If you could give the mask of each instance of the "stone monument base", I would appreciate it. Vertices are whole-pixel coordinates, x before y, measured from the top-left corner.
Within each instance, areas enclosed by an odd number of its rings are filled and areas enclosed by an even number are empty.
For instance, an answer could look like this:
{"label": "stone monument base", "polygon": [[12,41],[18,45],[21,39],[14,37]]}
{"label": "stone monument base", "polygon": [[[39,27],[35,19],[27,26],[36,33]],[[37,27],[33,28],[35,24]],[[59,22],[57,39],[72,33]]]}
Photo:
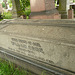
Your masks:
{"label": "stone monument base", "polygon": [[30,19],[61,19],[61,15],[58,13],[56,13],[52,14],[48,12],[32,12],[30,16]]}
{"label": "stone monument base", "polygon": [[[45,65],[49,67],[49,64],[52,65],[56,66],[60,68],[65,69],[68,71],[70,71],[75,72],[75,20],[24,20],[16,19],[18,20],[13,20],[1,21],[0,24],[0,47],[4,49],[9,52],[10,52],[14,53],[13,52],[18,55],[23,56],[23,59],[25,56],[28,60],[29,57],[31,61],[42,62],[41,64],[47,64]],[[66,75],[71,75],[69,74],[63,74]]]}
{"label": "stone monument base", "polygon": [[61,15],[61,19],[68,19],[68,13],[65,11],[59,11],[59,12]]}
{"label": "stone monument base", "polygon": [[30,0],[31,10],[30,20],[31,19],[61,19],[61,16],[57,10],[55,9],[55,5],[54,0]]}

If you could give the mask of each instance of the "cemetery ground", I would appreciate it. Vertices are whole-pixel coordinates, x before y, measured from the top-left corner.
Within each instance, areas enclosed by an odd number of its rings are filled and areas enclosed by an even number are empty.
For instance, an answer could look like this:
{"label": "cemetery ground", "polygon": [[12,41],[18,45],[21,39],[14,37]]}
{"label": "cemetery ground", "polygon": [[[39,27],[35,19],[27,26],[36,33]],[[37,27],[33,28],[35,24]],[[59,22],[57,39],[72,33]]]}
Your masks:
{"label": "cemetery ground", "polygon": [[0,58],[0,75],[33,75],[31,73],[18,66],[17,65],[12,63],[12,62],[5,60],[4,60]]}

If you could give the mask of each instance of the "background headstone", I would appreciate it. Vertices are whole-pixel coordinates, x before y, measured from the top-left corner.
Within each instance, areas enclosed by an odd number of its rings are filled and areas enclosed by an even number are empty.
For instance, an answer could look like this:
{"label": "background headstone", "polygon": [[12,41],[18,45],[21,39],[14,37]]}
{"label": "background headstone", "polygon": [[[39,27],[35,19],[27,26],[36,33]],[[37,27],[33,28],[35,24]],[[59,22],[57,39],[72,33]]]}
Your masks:
{"label": "background headstone", "polygon": [[67,19],[68,17],[68,11],[70,7],[70,0],[59,0],[59,12],[61,15],[62,20],[63,19]]}
{"label": "background headstone", "polygon": [[55,5],[54,0],[30,0],[31,9],[31,13],[30,18],[33,19],[60,19],[61,17],[59,13],[55,8]]}
{"label": "background headstone", "polygon": [[68,12],[68,19],[74,19],[74,10],[73,9],[69,9]]}

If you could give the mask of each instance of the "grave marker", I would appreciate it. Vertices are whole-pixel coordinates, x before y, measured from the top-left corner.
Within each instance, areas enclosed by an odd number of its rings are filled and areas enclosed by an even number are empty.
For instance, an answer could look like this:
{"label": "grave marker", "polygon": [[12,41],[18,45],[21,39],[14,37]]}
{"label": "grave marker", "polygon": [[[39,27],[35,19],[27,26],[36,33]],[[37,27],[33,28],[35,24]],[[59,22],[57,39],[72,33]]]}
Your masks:
{"label": "grave marker", "polygon": [[[10,53],[10,52],[17,55],[24,56],[22,57],[33,61],[40,62],[42,61],[42,64],[48,63],[46,65],[50,64],[56,66],[60,67],[64,69],[70,70],[71,71],[75,71],[75,20],[24,20],[18,19],[20,20],[9,20],[0,22],[0,47],[4,49],[2,50],[5,50]],[[67,75],[69,75],[68,73]]]}
{"label": "grave marker", "polygon": [[31,13],[30,18],[33,19],[61,19],[61,17],[59,13],[55,8],[55,5],[54,0],[30,0],[31,9]]}
{"label": "grave marker", "polygon": [[68,11],[70,8],[70,0],[59,0],[59,8],[58,8],[60,15],[61,13],[61,18],[64,19],[68,19]]}

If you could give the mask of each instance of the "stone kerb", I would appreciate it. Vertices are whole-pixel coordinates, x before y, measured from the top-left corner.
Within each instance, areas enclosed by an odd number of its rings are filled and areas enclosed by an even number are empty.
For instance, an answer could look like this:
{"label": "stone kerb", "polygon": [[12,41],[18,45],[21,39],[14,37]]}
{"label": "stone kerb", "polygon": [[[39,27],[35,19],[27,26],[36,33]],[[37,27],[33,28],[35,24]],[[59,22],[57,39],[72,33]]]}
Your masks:
{"label": "stone kerb", "polygon": [[[74,72],[75,70],[75,21],[73,20],[11,20],[7,22],[7,24],[5,22],[3,23],[2,24],[6,24],[7,26],[4,27],[0,29],[0,47],[4,48],[4,49],[9,51],[10,53],[12,50],[12,54],[13,52],[16,53],[18,55],[24,55],[22,56],[27,57],[31,59],[29,60],[35,59],[36,62],[38,59],[40,63],[42,60],[42,63],[48,63],[45,65],[49,64],[60,67],[61,68],[69,70]],[[10,24],[11,22],[11,26]],[[0,24],[1,25],[1,23]]]}

